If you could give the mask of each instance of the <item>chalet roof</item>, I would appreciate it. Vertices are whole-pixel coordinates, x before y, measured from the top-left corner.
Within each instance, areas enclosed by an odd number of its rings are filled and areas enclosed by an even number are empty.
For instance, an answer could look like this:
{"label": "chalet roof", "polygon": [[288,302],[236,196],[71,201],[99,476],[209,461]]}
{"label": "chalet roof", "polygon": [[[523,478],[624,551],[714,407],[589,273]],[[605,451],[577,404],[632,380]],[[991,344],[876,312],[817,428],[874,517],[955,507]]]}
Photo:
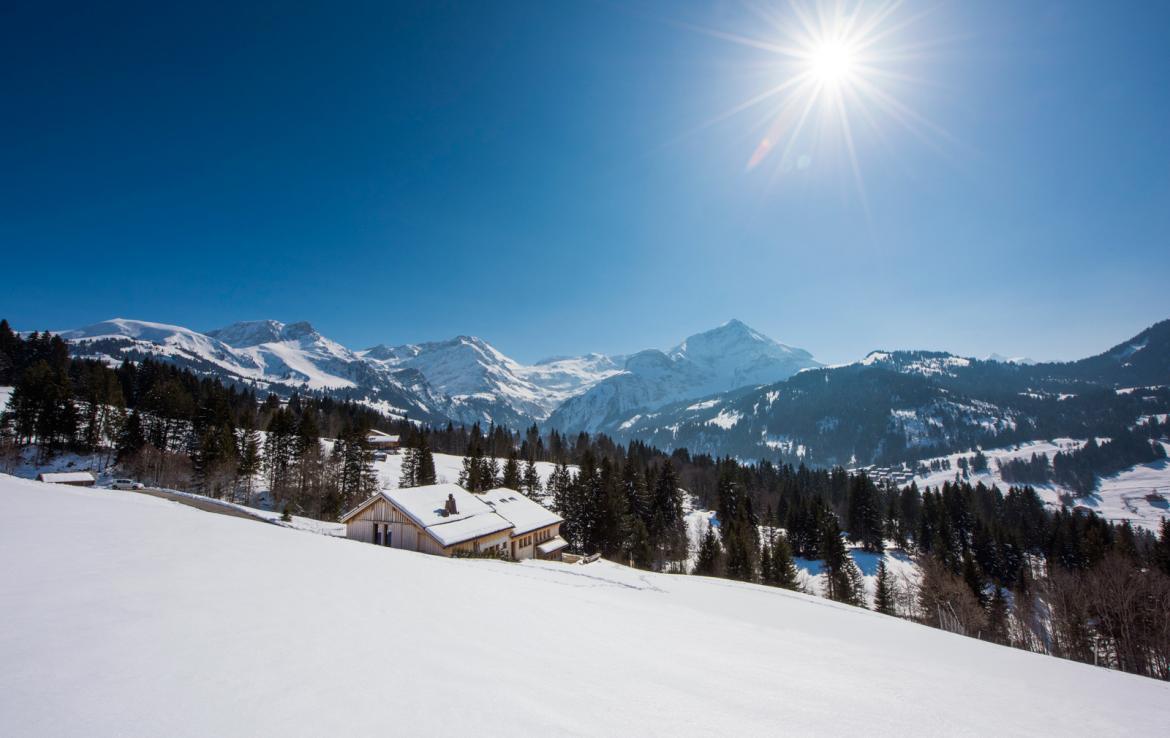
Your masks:
{"label": "chalet roof", "polygon": [[386,433],[372,428],[367,435],[367,442],[375,443],[380,442],[397,442],[400,440],[400,436]]}
{"label": "chalet roof", "polygon": [[513,524],[516,528],[512,535],[519,535],[564,521],[563,518],[518,491],[507,488],[497,488],[483,493],[477,496],[499,515]]}
{"label": "chalet roof", "polygon": [[[455,484],[447,483],[415,487],[383,490],[382,495],[416,523],[424,528],[439,524],[448,523],[478,515],[492,513],[493,509],[478,497]],[[444,508],[449,496],[453,497],[456,505],[456,512],[447,514]]]}
{"label": "chalet roof", "polygon": [[76,472],[49,472],[41,473],[37,476],[40,481],[51,483],[94,482],[95,478],[91,472],[85,471],[80,471]]}
{"label": "chalet roof", "polygon": [[444,547],[492,534],[509,530],[513,527],[510,522],[493,513],[480,514],[449,522],[433,525],[424,530]]}

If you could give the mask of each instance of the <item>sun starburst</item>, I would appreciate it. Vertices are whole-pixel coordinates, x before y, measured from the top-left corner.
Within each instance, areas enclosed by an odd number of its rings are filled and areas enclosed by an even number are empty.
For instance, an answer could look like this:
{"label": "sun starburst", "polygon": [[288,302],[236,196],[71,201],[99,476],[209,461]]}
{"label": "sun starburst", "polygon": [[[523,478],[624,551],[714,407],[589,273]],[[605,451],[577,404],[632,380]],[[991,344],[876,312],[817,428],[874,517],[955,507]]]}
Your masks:
{"label": "sun starburst", "polygon": [[919,82],[906,69],[924,56],[925,44],[907,45],[904,31],[922,16],[905,17],[901,0],[790,0],[784,7],[752,7],[767,35],[748,36],[724,31],[710,31],[713,35],[762,52],[771,62],[773,84],[714,119],[721,120],[751,109],[763,108],[763,130],[746,162],[749,171],[774,160],[780,173],[807,168],[819,158],[829,159],[827,149],[832,148],[842,153],[859,194],[866,199],[858,151],[858,135],[862,129],[884,139],[880,120],[888,117],[920,136],[942,133],[898,98],[905,83]]}

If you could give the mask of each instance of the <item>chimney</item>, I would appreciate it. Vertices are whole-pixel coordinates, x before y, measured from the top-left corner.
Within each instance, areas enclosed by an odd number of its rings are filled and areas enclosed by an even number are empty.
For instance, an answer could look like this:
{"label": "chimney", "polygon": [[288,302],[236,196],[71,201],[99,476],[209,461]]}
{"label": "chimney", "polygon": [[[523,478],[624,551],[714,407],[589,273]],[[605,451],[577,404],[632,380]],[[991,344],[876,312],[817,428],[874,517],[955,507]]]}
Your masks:
{"label": "chimney", "polygon": [[453,494],[449,494],[445,504],[445,510],[448,515],[453,514],[457,514],[458,510],[457,509],[456,502],[453,496]]}

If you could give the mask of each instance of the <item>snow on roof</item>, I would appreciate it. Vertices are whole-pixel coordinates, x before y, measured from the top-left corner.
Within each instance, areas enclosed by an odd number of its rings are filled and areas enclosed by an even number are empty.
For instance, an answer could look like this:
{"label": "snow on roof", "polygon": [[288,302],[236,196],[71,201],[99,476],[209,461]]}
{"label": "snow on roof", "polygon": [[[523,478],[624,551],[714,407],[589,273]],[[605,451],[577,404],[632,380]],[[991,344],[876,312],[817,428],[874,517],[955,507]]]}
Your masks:
{"label": "snow on roof", "polygon": [[392,435],[376,429],[371,429],[368,433],[368,439],[384,439],[397,441],[400,437],[397,435]]}
{"label": "snow on roof", "polygon": [[515,490],[507,488],[497,488],[478,495],[479,498],[492,507],[497,514],[509,521],[515,526],[514,536],[561,522],[563,518]]}
{"label": "snow on roof", "polygon": [[547,555],[565,548],[568,544],[566,540],[559,536],[553,538],[538,545],[537,550],[542,554]]}
{"label": "snow on roof", "polygon": [[86,471],[84,472],[48,472],[39,474],[38,479],[43,482],[54,483],[87,482],[92,482],[96,480],[92,473]]}
{"label": "snow on roof", "polygon": [[[424,486],[384,490],[380,494],[423,528],[464,519],[477,515],[491,514],[494,510],[477,497],[456,484],[447,483]],[[449,495],[454,497],[457,513],[445,514],[445,505]]]}
{"label": "snow on roof", "polygon": [[427,533],[445,547],[491,534],[509,530],[513,527],[511,523],[495,513],[485,513],[435,525],[426,528]]}

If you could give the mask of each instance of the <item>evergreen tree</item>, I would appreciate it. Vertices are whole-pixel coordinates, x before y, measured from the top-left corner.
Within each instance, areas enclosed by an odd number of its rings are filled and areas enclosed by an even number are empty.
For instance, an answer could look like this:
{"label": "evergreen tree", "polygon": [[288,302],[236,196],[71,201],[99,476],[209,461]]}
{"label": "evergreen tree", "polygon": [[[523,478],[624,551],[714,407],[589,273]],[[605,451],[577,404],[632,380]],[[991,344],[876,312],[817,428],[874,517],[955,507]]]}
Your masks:
{"label": "evergreen tree", "polygon": [[822,547],[824,586],[825,596],[836,601],[863,607],[863,580],[860,572],[845,548],[840,531],[835,519],[826,520],[826,526],[822,536]]}
{"label": "evergreen tree", "polygon": [[414,474],[417,486],[427,486],[435,484],[437,480],[437,475],[433,455],[428,440],[428,435],[425,431],[420,433],[416,454]]}
{"label": "evergreen tree", "polygon": [[772,541],[771,550],[771,583],[775,586],[791,590],[799,589],[798,573],[792,551],[785,536],[777,534]]}
{"label": "evergreen tree", "polygon": [[282,502],[286,500],[292,491],[295,438],[295,419],[288,409],[278,407],[272,414],[268,423],[264,447],[264,465],[268,480],[270,492],[275,500]]}
{"label": "evergreen tree", "polygon": [[1154,558],[1155,562],[1165,574],[1170,575],[1170,519],[1163,517],[1161,524],[1160,535],[1154,550]]}
{"label": "evergreen tree", "polygon": [[885,560],[884,555],[879,561],[876,577],[874,605],[874,610],[880,613],[888,615],[896,615],[896,606],[893,585]]}
{"label": "evergreen tree", "polygon": [[1008,625],[1008,604],[1003,588],[996,585],[988,607],[988,635],[987,640],[1003,645],[1007,645],[1009,640]]}
{"label": "evergreen tree", "polygon": [[237,468],[237,473],[244,495],[244,504],[251,505],[255,486],[255,478],[261,469],[261,436],[254,426],[255,421],[250,412],[245,417],[239,433],[238,447],[239,451],[239,460]]}
{"label": "evergreen tree", "polygon": [[504,467],[500,486],[519,491],[522,485],[521,473],[517,454],[515,450],[511,450],[507,458]]}
{"label": "evergreen tree", "polygon": [[116,463],[122,463],[136,456],[147,444],[139,412],[135,409],[129,416],[123,426],[117,440],[116,447]]}
{"label": "evergreen tree", "polygon": [[401,488],[410,488],[418,486],[418,476],[417,472],[418,462],[418,452],[416,448],[412,447],[408,447],[403,454],[403,460],[400,469],[399,482],[398,486]]}
{"label": "evergreen tree", "polygon": [[638,568],[645,569],[649,568],[654,564],[655,552],[650,540],[649,533],[644,523],[637,517],[630,514],[628,528],[629,533],[626,542],[625,554],[632,565]]}
{"label": "evergreen tree", "polygon": [[533,456],[528,456],[526,460],[522,480],[522,488],[526,495],[534,498],[539,496],[542,490],[539,474]]}
{"label": "evergreen tree", "polygon": [[877,552],[883,549],[882,535],[881,508],[877,488],[864,473],[850,477],[848,485],[848,517],[847,524],[850,540],[861,543],[866,551]]}
{"label": "evergreen tree", "polygon": [[712,526],[708,526],[700,544],[696,561],[692,574],[707,576],[716,576],[718,572],[719,561],[721,556],[721,546]]}

